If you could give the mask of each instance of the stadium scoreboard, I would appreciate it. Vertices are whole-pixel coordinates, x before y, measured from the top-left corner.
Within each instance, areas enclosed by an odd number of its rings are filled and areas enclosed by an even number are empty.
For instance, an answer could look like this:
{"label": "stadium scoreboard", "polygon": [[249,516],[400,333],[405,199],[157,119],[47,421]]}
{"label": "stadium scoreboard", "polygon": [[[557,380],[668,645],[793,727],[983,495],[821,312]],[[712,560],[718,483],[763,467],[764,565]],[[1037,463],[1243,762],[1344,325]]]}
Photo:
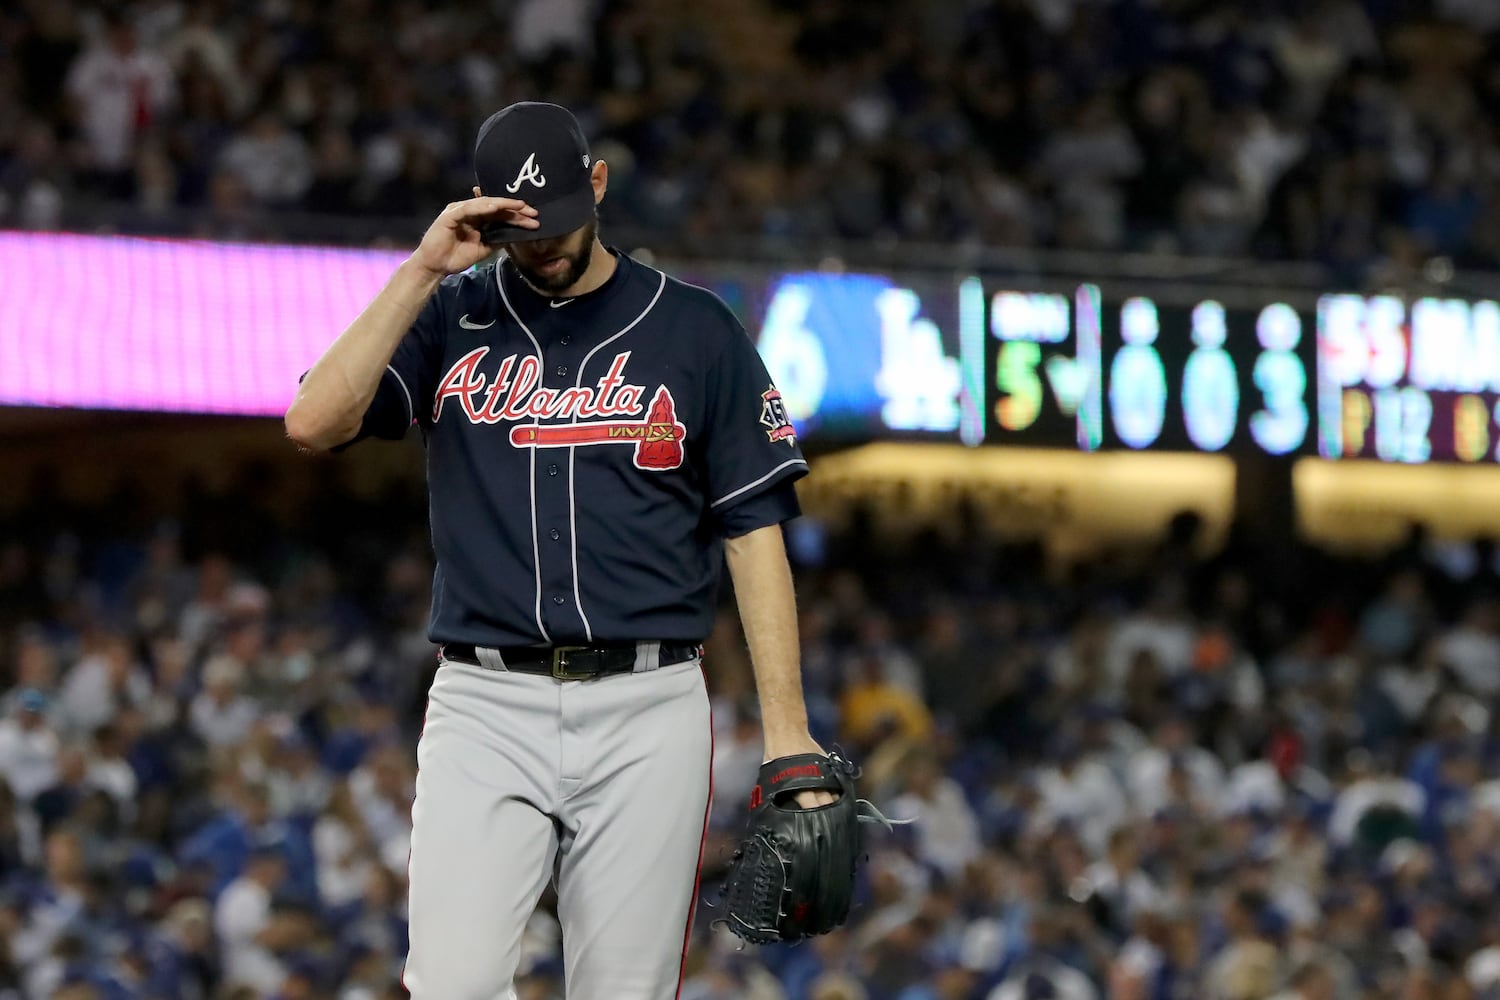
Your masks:
{"label": "stadium scoreboard", "polygon": [[1231,309],[1210,298],[1189,306],[1166,305],[1144,295],[1107,302],[1096,285],[1082,284],[1070,293],[995,291],[987,298],[987,441],[1072,446],[1084,450],[1115,448],[1215,452],[1255,449],[1273,455],[1297,454],[1308,446],[1310,414],[1307,395],[1311,354],[1303,317],[1288,304],[1273,301],[1255,310]]}
{"label": "stadium scoreboard", "polygon": [[874,275],[797,273],[780,275],[753,289],[737,288],[739,311],[751,318],[759,349],[806,435],[833,441],[909,438],[1073,449],[1161,451],[1375,459],[1391,463],[1500,462],[1500,306],[1497,302],[1328,293],[1289,300],[1270,294],[1259,299],[1107,294],[1090,281],[1025,289],[981,277],[910,282]]}
{"label": "stadium scoreboard", "polygon": [[[720,294],[753,338],[800,434],[810,445],[835,446],[881,440],[919,440],[1109,451],[1160,451],[1374,460],[1389,463],[1500,463],[1500,303],[1485,299],[1352,294],[1337,289],[1194,294],[1186,283],[1078,281],[968,273],[883,274],[783,270],[719,264],[683,268],[677,273]],[[0,300],[0,356],[0,405],[280,417],[297,376],[388,277],[399,253],[0,231],[0,253],[16,290],[48,289],[46,308],[26,294]],[[83,318],[114,308],[101,288],[133,289],[135,306],[108,332]],[[90,272],[47,271],[41,261],[88,258],[98,265]],[[208,299],[183,291],[209,285],[222,293]],[[267,296],[266,288],[316,290]]]}
{"label": "stadium scoreboard", "polygon": [[1500,303],[1426,297],[1408,303],[1394,296],[1325,295],[1318,303],[1318,364],[1317,368],[1318,454],[1328,458],[1370,458],[1399,463],[1500,461]]}

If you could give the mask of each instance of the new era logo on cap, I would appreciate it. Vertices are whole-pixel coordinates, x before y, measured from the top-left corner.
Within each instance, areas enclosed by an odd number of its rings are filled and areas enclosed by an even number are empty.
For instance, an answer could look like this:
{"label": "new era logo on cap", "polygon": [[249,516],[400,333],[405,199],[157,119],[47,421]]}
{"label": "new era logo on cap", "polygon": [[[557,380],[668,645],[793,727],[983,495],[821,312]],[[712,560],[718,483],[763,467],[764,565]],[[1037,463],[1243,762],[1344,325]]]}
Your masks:
{"label": "new era logo on cap", "polygon": [[496,242],[535,241],[564,235],[588,223],[594,216],[594,197],[590,179],[590,154],[575,116],[556,104],[521,101],[493,114],[479,130],[474,153],[474,169],[477,183],[484,194],[514,196],[537,209],[538,229],[530,230],[503,225],[486,228],[486,239]]}

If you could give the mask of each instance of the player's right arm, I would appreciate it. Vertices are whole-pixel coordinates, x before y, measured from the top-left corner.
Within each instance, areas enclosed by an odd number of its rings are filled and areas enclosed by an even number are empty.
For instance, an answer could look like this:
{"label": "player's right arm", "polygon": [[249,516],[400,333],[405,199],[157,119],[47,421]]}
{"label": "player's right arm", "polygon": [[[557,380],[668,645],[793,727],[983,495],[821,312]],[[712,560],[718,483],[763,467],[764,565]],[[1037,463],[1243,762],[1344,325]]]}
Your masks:
{"label": "player's right arm", "polygon": [[516,199],[479,196],[449,205],[435,220],[412,255],[399,266],[387,284],[305,375],[284,419],[287,434],[303,448],[324,451],[354,439],[398,345],[445,276],[461,272],[486,258],[493,250],[481,240],[480,225],[498,219],[527,228],[536,228],[535,209]]}

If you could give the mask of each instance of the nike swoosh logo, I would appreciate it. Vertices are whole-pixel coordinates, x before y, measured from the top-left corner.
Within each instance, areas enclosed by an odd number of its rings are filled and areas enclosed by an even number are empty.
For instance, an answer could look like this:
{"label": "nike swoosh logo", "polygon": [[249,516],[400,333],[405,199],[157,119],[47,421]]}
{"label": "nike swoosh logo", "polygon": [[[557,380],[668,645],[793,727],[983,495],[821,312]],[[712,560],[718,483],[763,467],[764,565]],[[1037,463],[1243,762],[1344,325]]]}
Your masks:
{"label": "nike swoosh logo", "polygon": [[460,318],[459,323],[460,327],[470,330],[481,330],[486,329],[494,325],[497,320],[491,320],[489,323],[481,324],[470,322],[467,313]]}
{"label": "nike swoosh logo", "polygon": [[558,300],[554,299],[549,301],[550,308],[558,308],[570,304],[576,300],[574,299]]}

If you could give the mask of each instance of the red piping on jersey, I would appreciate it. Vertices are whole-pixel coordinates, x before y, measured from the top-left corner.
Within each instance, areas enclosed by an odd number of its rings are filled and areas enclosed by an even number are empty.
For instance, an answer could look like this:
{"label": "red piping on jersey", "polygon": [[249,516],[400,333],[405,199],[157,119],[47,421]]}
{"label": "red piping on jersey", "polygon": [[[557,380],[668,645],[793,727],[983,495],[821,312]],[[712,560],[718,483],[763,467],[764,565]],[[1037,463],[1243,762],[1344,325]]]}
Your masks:
{"label": "red piping on jersey", "polygon": [[[713,793],[713,778],[714,732],[712,704],[710,699],[708,723],[709,727],[710,745],[708,792],[706,800],[700,846],[692,893],[687,914],[677,988],[673,1000],[680,1000],[684,980],[694,914],[697,907],[701,883],[703,856],[705,850]],[[704,669],[700,661],[700,673]],[[707,697],[705,673],[705,697]]]}

